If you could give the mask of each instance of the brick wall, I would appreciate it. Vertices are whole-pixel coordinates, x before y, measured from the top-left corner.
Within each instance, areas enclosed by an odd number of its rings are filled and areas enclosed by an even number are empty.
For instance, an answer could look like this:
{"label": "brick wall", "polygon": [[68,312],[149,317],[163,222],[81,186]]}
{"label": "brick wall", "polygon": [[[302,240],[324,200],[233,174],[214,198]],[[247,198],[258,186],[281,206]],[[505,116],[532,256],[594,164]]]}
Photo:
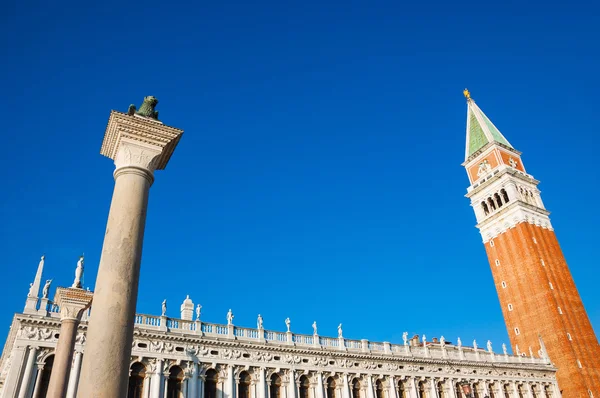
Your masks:
{"label": "brick wall", "polygon": [[551,360],[558,368],[557,379],[564,398],[589,398],[588,390],[592,391],[595,398],[600,398],[600,347],[555,235],[552,231],[524,222],[505,232],[485,244],[486,249],[512,347],[514,353],[518,344],[520,351],[529,355],[530,346],[537,358],[540,347],[538,335],[541,335]]}

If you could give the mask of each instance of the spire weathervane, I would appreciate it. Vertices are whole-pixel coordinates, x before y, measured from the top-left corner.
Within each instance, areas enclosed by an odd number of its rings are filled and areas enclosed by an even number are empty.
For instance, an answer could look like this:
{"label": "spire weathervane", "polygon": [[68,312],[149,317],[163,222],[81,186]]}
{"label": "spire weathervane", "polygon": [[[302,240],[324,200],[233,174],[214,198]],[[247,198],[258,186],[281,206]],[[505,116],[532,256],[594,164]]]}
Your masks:
{"label": "spire weathervane", "polygon": [[469,91],[466,87],[463,91],[463,94],[467,100],[471,100],[471,96]]}

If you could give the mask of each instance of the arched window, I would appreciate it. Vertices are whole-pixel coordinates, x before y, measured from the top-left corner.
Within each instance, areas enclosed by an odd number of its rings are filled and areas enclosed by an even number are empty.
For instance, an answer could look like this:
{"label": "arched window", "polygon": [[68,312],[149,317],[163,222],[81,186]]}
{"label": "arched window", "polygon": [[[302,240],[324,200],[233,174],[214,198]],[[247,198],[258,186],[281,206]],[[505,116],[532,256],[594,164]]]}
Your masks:
{"label": "arched window", "polygon": [[398,397],[401,398],[407,398],[408,396],[407,391],[405,385],[403,381],[399,381],[398,384]]}
{"label": "arched window", "polygon": [[496,206],[494,202],[491,197],[487,199],[487,201],[491,211],[495,211],[496,210]]}
{"label": "arched window", "polygon": [[525,395],[523,390],[523,386],[524,385],[520,384],[517,389],[518,390],[518,394],[519,398],[524,398]]}
{"label": "arched window", "polygon": [[336,383],[334,379],[335,378],[329,377],[327,380],[327,387],[326,385],[327,393],[327,397],[325,398],[335,398]]}
{"label": "arched window", "polygon": [[489,209],[485,201],[483,201],[482,203],[481,201],[481,205],[484,212],[484,215],[488,215],[489,213]]}
{"label": "arched window", "polygon": [[52,371],[54,359],[54,354],[46,358],[42,372],[41,378],[39,382],[40,382],[40,389],[39,398],[46,398],[49,385],[50,378]]}
{"label": "arched window", "polygon": [[495,388],[494,384],[489,384],[488,387],[489,394],[489,398],[495,398],[495,392],[494,394]]}
{"label": "arched window", "polygon": [[183,398],[183,380],[184,374],[182,369],[178,366],[171,367],[169,376],[167,382],[167,391],[166,398]]}
{"label": "arched window", "polygon": [[127,398],[142,398],[144,381],[146,374],[146,369],[144,365],[139,362],[134,362],[130,368],[130,372]]}
{"label": "arched window", "polygon": [[242,372],[241,372],[239,376],[238,389],[238,397],[241,398],[250,398],[250,388],[251,378],[248,372],[244,371]]}
{"label": "arched window", "polygon": [[531,388],[533,398],[540,398],[540,395],[539,390],[537,385],[532,385]]}
{"label": "arched window", "polygon": [[550,386],[546,385],[544,388],[544,390],[545,398],[552,398],[552,394],[551,391]]}
{"label": "arched window", "polygon": [[505,203],[508,203],[509,202],[509,198],[507,193],[505,189],[502,189],[500,192],[502,196]]}
{"label": "arched window", "polygon": [[440,381],[437,383],[438,395],[441,398],[446,398],[446,393],[444,387],[444,383],[441,381]]}
{"label": "arched window", "polygon": [[352,398],[360,398],[360,391],[361,387],[359,379],[355,378],[352,382]]}
{"label": "arched window", "polygon": [[479,383],[475,383],[474,385],[473,383],[473,387],[472,394],[473,398],[480,398],[479,391],[480,388]]}
{"label": "arched window", "polygon": [[309,394],[310,382],[307,376],[303,374],[300,378],[299,383],[299,398],[309,398]]}
{"label": "arched window", "polygon": [[281,394],[281,384],[282,384],[280,376],[278,374],[274,373],[271,377],[271,383],[269,388],[270,390],[270,398],[280,398]]}
{"label": "arched window", "polygon": [[418,398],[427,398],[426,391],[425,381],[420,381],[418,384]]}
{"label": "arched window", "polygon": [[216,398],[217,394],[217,388],[218,376],[217,372],[213,369],[208,369],[205,374],[204,389],[204,398]]}
{"label": "arched window", "polygon": [[462,385],[461,387],[460,383],[456,383],[455,386],[455,388],[456,398],[462,398],[463,395],[462,390]]}
{"label": "arched window", "polygon": [[382,381],[379,378],[376,382],[375,386],[376,398],[384,398],[384,390]]}
{"label": "arched window", "polygon": [[499,194],[497,193],[495,193],[494,196],[494,200],[497,205],[498,208],[500,208],[503,204]]}

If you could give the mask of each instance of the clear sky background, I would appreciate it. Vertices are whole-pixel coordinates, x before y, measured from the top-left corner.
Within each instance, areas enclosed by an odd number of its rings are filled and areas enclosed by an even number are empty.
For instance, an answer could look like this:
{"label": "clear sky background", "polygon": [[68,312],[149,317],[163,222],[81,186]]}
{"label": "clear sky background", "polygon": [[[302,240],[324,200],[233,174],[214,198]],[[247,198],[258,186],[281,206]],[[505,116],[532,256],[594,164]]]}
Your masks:
{"label": "clear sky background", "polygon": [[322,335],[334,335],[341,321],[346,338],[401,342],[402,331],[481,344],[491,338],[497,351],[508,339],[484,249],[466,193],[468,181],[463,168],[466,112],[462,89],[468,87],[478,104],[516,148],[522,151],[526,169],[541,181],[542,196],[593,325],[600,331],[600,296],[598,292],[599,102],[600,7],[589,2],[435,2],[359,1],[172,2],[6,2],[0,15],[2,152],[0,211],[1,339],[6,335],[14,312],[22,311],[41,254],[47,254],[44,278],[54,278],[54,285],[71,285],[78,256],[85,251],[85,286],[94,287],[113,186],[113,161],[98,154],[110,109],[125,111],[130,103],[140,104],[144,95],[158,96],[161,121],[186,131],[166,170],[157,172],[151,192],[143,253],[138,312],[159,315],[162,299],[168,299],[168,315],[176,318],[186,293],[203,306],[203,321],[224,323],[227,309],[233,309],[236,324],[253,327],[260,312],[268,329],[284,330],[284,319],[290,316],[294,333],[311,333],[314,319]]}

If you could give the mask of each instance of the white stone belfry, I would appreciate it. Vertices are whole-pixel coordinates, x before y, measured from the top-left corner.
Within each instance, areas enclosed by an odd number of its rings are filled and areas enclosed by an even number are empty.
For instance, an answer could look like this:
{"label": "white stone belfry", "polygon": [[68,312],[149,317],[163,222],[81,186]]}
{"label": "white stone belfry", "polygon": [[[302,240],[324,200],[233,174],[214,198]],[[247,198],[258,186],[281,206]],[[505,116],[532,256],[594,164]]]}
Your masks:
{"label": "white stone belfry", "polygon": [[94,294],[94,303],[87,332],[88,336],[85,354],[83,360],[78,397],[83,398],[97,397],[114,398],[126,397],[127,391],[130,356],[132,348],[134,321],[138,290],[143,239],[145,227],[149,190],[154,180],[154,170],[164,170],[184,131],[166,126],[156,119],[157,114],[153,109],[158,101],[153,97],[145,97],[139,112],[155,116],[141,116],[130,109],[130,113],[111,111],[101,150],[101,154],[114,160],[116,168],[114,175],[115,182]]}
{"label": "white stone belfry", "polygon": [[45,260],[45,256],[42,256],[39,262],[35,278],[33,282],[30,286],[24,310],[24,314],[33,314],[37,313],[37,305],[39,296],[39,292],[41,284],[43,269]]}
{"label": "white stone belfry", "polygon": [[194,304],[192,300],[190,299],[189,295],[187,295],[180,308],[181,312],[181,319],[186,320],[192,321],[193,320],[194,308]]}

